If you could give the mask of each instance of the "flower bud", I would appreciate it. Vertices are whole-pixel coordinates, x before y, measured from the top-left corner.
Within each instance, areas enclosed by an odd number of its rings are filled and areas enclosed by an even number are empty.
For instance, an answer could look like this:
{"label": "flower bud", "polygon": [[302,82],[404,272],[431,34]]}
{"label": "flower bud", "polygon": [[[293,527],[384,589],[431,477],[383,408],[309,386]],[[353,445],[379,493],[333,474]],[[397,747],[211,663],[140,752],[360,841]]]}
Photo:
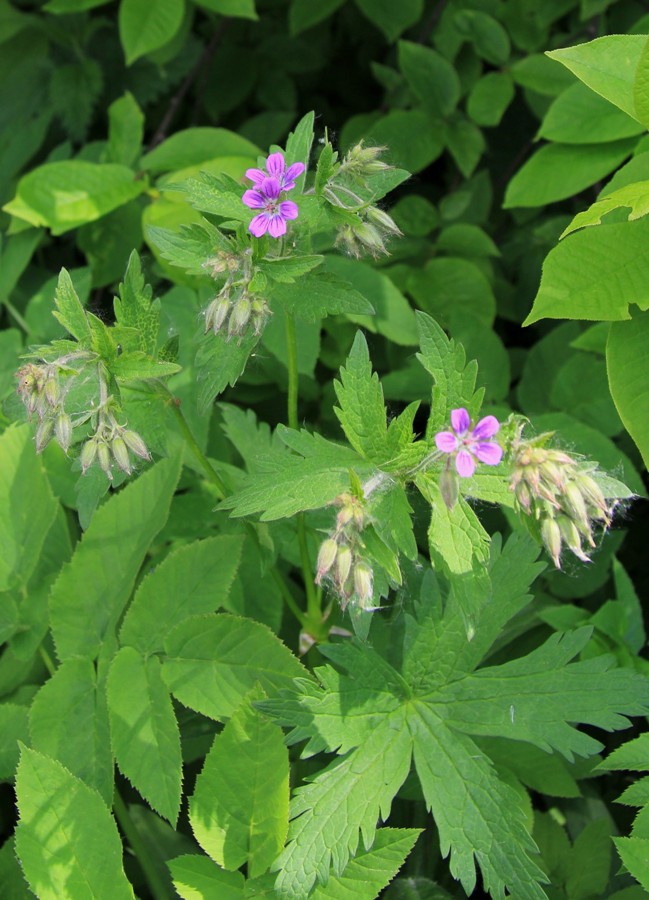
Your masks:
{"label": "flower bud", "polygon": [[40,422],[36,431],[35,440],[35,444],[36,452],[39,453],[43,451],[51,439],[53,434],[54,426],[53,420],[50,417]]}
{"label": "flower bud", "polygon": [[151,459],[150,453],[143,439],[137,432],[127,429],[121,432],[121,436],[128,449],[137,456],[147,461]]}
{"label": "flower bud", "polygon": [[401,230],[397,226],[392,217],[377,207],[369,206],[366,210],[366,215],[369,221],[376,225],[386,233],[398,236],[402,234]]}
{"label": "flower bud", "polygon": [[541,535],[545,548],[555,564],[556,568],[561,569],[560,557],[562,542],[562,537],[560,528],[554,518],[545,518],[542,523],[541,528]]}
{"label": "flower bud", "polygon": [[99,464],[101,468],[109,479],[112,480],[111,459],[111,455],[109,446],[104,440],[99,440],[97,448],[97,456]]}
{"label": "flower bud", "polygon": [[335,578],[338,589],[342,592],[349,576],[352,563],[352,552],[348,546],[344,545],[338,549],[335,564]]}
{"label": "flower bud", "polygon": [[374,257],[384,254],[388,254],[380,233],[373,225],[364,222],[360,222],[352,226],[354,235],[368,250]]}
{"label": "flower bud", "polygon": [[366,609],[372,600],[373,594],[373,572],[371,567],[365,562],[361,560],[354,567],[353,574],[354,590],[360,602],[361,608]]}
{"label": "flower bud", "polygon": [[575,524],[571,519],[562,515],[557,517],[557,521],[563,538],[566,544],[573,554],[584,562],[591,562],[590,558],[583,552],[581,544],[581,537]]}
{"label": "flower bud", "polygon": [[588,505],[595,508],[602,515],[594,515],[593,518],[602,518],[609,523],[610,519],[610,509],[602,492],[598,485],[593,478],[585,474],[579,474],[575,479],[575,483],[579,489],[584,500]]}
{"label": "flower bud", "polygon": [[455,471],[447,467],[443,469],[440,475],[439,484],[440,492],[447,509],[452,510],[457,502],[459,494],[459,479]]}
{"label": "flower bud", "polygon": [[80,460],[82,470],[82,474],[85,474],[94,461],[97,454],[98,443],[97,439],[94,437],[85,442],[81,451]]}
{"label": "flower bud", "polygon": [[250,300],[243,294],[234,304],[230,317],[228,329],[228,336],[231,337],[237,335],[241,335],[244,331],[250,318],[252,309]]}
{"label": "flower bud", "polygon": [[332,538],[327,538],[322,544],[319,551],[317,561],[317,571],[315,579],[315,583],[319,585],[323,577],[331,568],[335,561],[338,550],[338,543]]}
{"label": "flower bud", "polygon": [[72,424],[70,416],[66,412],[61,412],[57,417],[54,426],[54,433],[57,441],[65,453],[68,450],[72,439]]}
{"label": "flower bud", "polygon": [[44,393],[47,404],[52,408],[55,408],[58,402],[60,395],[60,390],[58,382],[55,377],[49,377],[45,383],[44,388]]}
{"label": "flower bud", "polygon": [[128,453],[128,448],[123,438],[118,435],[111,440],[111,449],[113,457],[119,468],[130,476],[132,469]]}
{"label": "flower bud", "polygon": [[575,523],[588,527],[588,516],[585,502],[579,487],[573,480],[567,484],[561,498],[561,503],[564,509]]}
{"label": "flower bud", "polygon": [[214,334],[218,334],[226,319],[231,306],[229,301],[225,296],[212,301],[207,308],[205,315],[205,334],[211,330]]}

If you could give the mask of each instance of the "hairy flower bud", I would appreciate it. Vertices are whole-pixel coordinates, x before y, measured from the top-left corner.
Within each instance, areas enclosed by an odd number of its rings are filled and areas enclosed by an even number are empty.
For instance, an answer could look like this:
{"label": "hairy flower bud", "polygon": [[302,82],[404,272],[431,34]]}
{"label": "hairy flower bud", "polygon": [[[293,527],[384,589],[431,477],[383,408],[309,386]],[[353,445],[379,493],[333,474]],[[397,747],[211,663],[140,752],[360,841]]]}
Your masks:
{"label": "hairy flower bud", "polygon": [[242,335],[247,325],[251,315],[252,309],[251,303],[247,296],[243,295],[235,302],[230,315],[228,330],[229,337]]}
{"label": "hairy flower bud", "polygon": [[212,331],[214,334],[218,334],[226,319],[231,307],[230,301],[225,297],[217,297],[208,306],[205,313],[205,333]]}
{"label": "hairy flower bud", "polygon": [[82,474],[87,474],[86,473],[96,458],[98,445],[97,437],[93,437],[86,441],[82,448],[80,456],[80,461],[82,470]]}
{"label": "hairy flower bud", "polygon": [[560,558],[562,543],[562,535],[559,526],[554,518],[545,518],[541,525],[541,536],[545,547],[557,568],[561,569]]}
{"label": "hairy flower bud", "polygon": [[351,570],[353,558],[351,550],[347,545],[343,545],[338,550],[335,562],[335,577],[336,583],[340,591],[343,591]]}
{"label": "hairy flower bud", "polygon": [[44,394],[47,404],[52,408],[56,408],[60,395],[60,389],[58,381],[54,375],[54,377],[50,376],[46,381],[44,387]]}
{"label": "hairy flower bud", "polygon": [[575,556],[584,562],[591,562],[590,558],[584,553],[581,544],[581,537],[575,524],[568,516],[559,515],[557,518],[557,523],[560,529],[561,535],[567,546]]}
{"label": "hairy flower bud", "polygon": [[116,435],[111,442],[111,449],[113,457],[119,468],[127,474],[130,475],[132,471],[132,467],[130,461],[127,446],[122,436]]}
{"label": "hairy flower bud", "polygon": [[369,251],[372,256],[377,257],[381,255],[388,254],[378,229],[372,225],[364,222],[358,222],[352,226],[354,235],[359,242]]}
{"label": "hairy flower bud", "polygon": [[365,561],[361,560],[354,565],[353,574],[354,591],[358,598],[361,608],[366,609],[371,603],[373,595],[373,572],[371,567]]}
{"label": "hairy flower bud", "polygon": [[137,456],[147,461],[151,459],[150,453],[142,437],[137,432],[126,429],[121,432],[121,436],[128,449]]}
{"label": "hairy flower bud", "polygon": [[392,218],[392,217],[379,208],[374,206],[369,206],[366,210],[366,215],[368,220],[386,233],[391,235],[400,236],[402,233]]}
{"label": "hairy flower bud", "polygon": [[327,574],[335,562],[338,550],[338,543],[332,538],[327,538],[322,544],[319,551],[317,561],[317,571],[315,579],[315,583],[319,585],[325,574]]}
{"label": "hairy flower bud", "polygon": [[99,440],[97,447],[97,456],[100,468],[101,468],[109,479],[112,480],[112,465],[110,448],[104,440]]}
{"label": "hairy flower bud", "polygon": [[53,434],[54,426],[53,420],[50,417],[40,422],[36,431],[35,440],[35,444],[36,452],[39,453],[43,451],[51,439]]}
{"label": "hairy flower bud", "polygon": [[455,470],[449,467],[445,467],[440,474],[439,483],[440,492],[447,509],[452,510],[457,502],[459,494],[459,478]]}
{"label": "hairy flower bud", "polygon": [[54,426],[54,433],[57,441],[65,453],[68,450],[72,439],[72,422],[70,417],[66,412],[61,412],[57,417]]}

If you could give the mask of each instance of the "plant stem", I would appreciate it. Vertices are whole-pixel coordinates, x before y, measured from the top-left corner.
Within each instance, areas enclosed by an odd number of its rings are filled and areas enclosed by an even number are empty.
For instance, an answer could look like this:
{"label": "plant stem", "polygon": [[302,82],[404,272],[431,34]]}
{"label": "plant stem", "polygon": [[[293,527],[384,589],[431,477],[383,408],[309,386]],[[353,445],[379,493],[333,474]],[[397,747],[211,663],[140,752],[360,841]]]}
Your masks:
{"label": "plant stem", "polygon": [[192,432],[182,411],[178,400],[163,383],[159,382],[158,386],[159,392],[164,396],[178,423],[186,442],[203,470],[208,480],[217,488],[219,499],[224,499],[227,493],[224,483],[198,444]]}
{"label": "plant stem", "polygon": [[8,299],[4,299],[2,303],[6,308],[9,313],[15,320],[21,329],[28,335],[32,333],[32,330],[22,315]]}
{"label": "plant stem", "polygon": [[113,802],[113,810],[120,827],[138,861],[147,882],[151,894],[155,900],[170,900],[171,894],[168,886],[161,876],[130,816],[128,809],[117,788],[115,788]]}
{"label": "plant stem", "polygon": [[[297,342],[294,318],[287,313],[286,321],[287,356],[288,372],[288,425],[295,430],[299,429],[298,410],[298,386],[299,380],[297,360]],[[319,597],[313,581],[313,572],[309,556],[304,518],[301,512],[297,517],[296,523],[304,583],[307,597],[307,617],[318,623],[321,618],[321,611]]]}

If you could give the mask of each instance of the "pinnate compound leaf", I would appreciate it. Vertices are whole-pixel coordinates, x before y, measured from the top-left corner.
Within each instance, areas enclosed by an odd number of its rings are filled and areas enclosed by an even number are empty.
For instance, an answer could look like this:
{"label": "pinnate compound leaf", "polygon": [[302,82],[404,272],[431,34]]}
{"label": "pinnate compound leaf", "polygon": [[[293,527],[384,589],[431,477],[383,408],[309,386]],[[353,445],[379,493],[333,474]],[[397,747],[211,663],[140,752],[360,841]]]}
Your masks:
{"label": "pinnate compound leaf", "polygon": [[62,661],[75,655],[95,659],[104,640],[108,639],[128,600],[137,574],[152,540],[165,524],[180,472],[180,458],[176,456],[156,464],[99,508],[75,550],[72,559],[62,570],[52,589],[50,597],[51,625],[58,655]]}
{"label": "pinnate compound leaf", "polygon": [[502,897],[505,886],[512,897],[524,897],[533,900],[545,900],[546,895],[539,883],[548,880],[531,856],[536,848],[525,826],[525,812],[516,791],[499,779],[491,763],[468,737],[452,732],[445,727],[441,718],[426,705],[417,703],[408,719],[413,736],[415,765],[428,807],[432,813],[439,831],[442,856],[447,856],[451,851],[450,869],[453,876],[461,882],[467,894],[471,894],[476,884],[475,859],[479,862],[485,888],[493,896]]}
{"label": "pinnate compound leaf", "polygon": [[213,900],[218,897],[218,900],[244,900],[244,876],[239,872],[232,872],[223,870],[205,856],[187,854],[176,858],[168,863],[176,890],[183,900]]}
{"label": "pinnate compound leaf", "polygon": [[88,659],[71,659],[63,663],[37,693],[29,712],[29,727],[34,749],[58,760],[72,773],[98,792],[108,807],[112,805],[113,787],[113,759],[111,751],[108,716],[103,685],[98,683],[95,665]]}
{"label": "pinnate compound leaf", "polygon": [[80,900],[84,898],[109,897],[113,900],[133,900],[134,894],[122,867],[122,845],[114,819],[99,794],[73,775],[59,762],[30,749],[23,748],[17,774],[16,789],[21,820],[16,831],[16,849],[29,885],[36,895],[43,900]]}
{"label": "pinnate compound leaf", "polygon": [[606,350],[607,369],[610,391],[621,419],[639,449],[646,467],[649,467],[649,374],[646,363],[649,334],[649,311],[635,312],[631,321],[611,323]]}
{"label": "pinnate compound leaf", "polygon": [[524,323],[528,325],[545,318],[580,319],[599,321],[616,321],[630,318],[629,304],[636,303],[642,310],[649,308],[649,259],[645,251],[649,237],[649,219],[607,225],[598,229],[588,228],[571,235],[552,250],[545,259],[541,283],[531,311]]}
{"label": "pinnate compound leaf", "polygon": [[235,711],[221,733],[216,736],[197,781],[189,809],[189,815],[194,835],[201,846],[218,864],[229,870],[236,870],[245,863],[249,877],[253,878],[265,872],[283,847],[288,829],[289,799],[289,761],[281,730],[253,708],[252,701],[263,698],[263,692],[254,689]]}
{"label": "pinnate compound leaf", "polygon": [[65,329],[78,341],[83,344],[88,344],[91,339],[91,332],[89,323],[84,309],[75,290],[72,280],[67,270],[63,268],[59,275],[55,295],[56,310],[52,313]]}
{"label": "pinnate compound leaf", "polygon": [[402,709],[382,718],[363,745],[341,760],[337,760],[316,776],[312,783],[297,789],[291,804],[291,821],[288,844],[273,866],[279,873],[275,886],[279,896],[302,900],[308,896],[317,879],[326,887],[331,865],[335,875],[342,875],[351,857],[356,854],[361,833],[366,850],[371,847],[375,837],[378,819],[387,819],[393,797],[404,782],[410,768],[411,740]]}
{"label": "pinnate compound leaf", "polygon": [[157,656],[143,657],[132,647],[122,647],[112,661],[107,682],[107,693],[112,746],[120,770],[158,813],[175,825],[180,808],[182,777],[182,762],[180,736],[170,696],[161,676],[161,663]]}
{"label": "pinnate compound leaf", "polygon": [[335,407],[334,411],[340,422],[350,444],[359,454],[377,463],[384,459],[387,434],[386,414],[382,388],[377,373],[373,374],[366,339],[359,330],[344,367],[340,371],[340,380],[333,383],[340,407]]}
{"label": "pinnate compound leaf", "polygon": [[56,517],[59,505],[51,490],[40,459],[34,452],[31,429],[28,425],[10,425],[0,437],[0,547],[0,591],[26,585],[37,565],[45,539]]}
{"label": "pinnate compound leaf", "polygon": [[78,160],[67,160],[43,164],[22,177],[18,183],[16,197],[3,207],[7,212],[36,226],[45,226],[51,229],[53,235],[58,236],[102,217],[140,195],[146,189],[146,181],[135,179],[135,173],[128,167],[110,163],[101,164]]}
{"label": "pinnate compound leaf", "polygon": [[275,695],[278,690],[292,688],[293,678],[306,676],[306,671],[291,652],[273,633],[270,629],[261,623],[228,614],[189,617],[173,629],[165,641],[166,658],[163,665],[163,677],[174,696],[182,703],[192,709],[216,720],[229,719],[247,693],[258,683],[269,696]]}
{"label": "pinnate compound leaf", "polygon": [[634,118],[642,121],[637,114],[634,98],[633,88],[639,62],[647,41],[645,35],[609,35],[577,46],[546,52],[547,56],[561,63],[590,88]]}
{"label": "pinnate compound leaf", "polygon": [[122,0],[119,11],[119,32],[126,59],[126,64],[131,65],[135,60],[168,44],[178,31],[182,23],[185,6],[184,0],[149,0],[144,4],[136,0]]}
{"label": "pinnate compound leaf", "polygon": [[310,896],[310,900],[366,900],[374,900],[393,878],[402,865],[421,833],[421,829],[379,828],[371,849],[366,851],[360,850],[348,864],[342,874],[330,876],[326,887],[318,885]]}
{"label": "pinnate compound leaf", "polygon": [[220,535],[179,547],[171,553],[142,580],[120,630],[120,643],[134,647],[144,655],[162,651],[166,635],[180,622],[190,616],[214,612],[227,600],[240,562],[243,540],[241,536]]}
{"label": "pinnate compound leaf", "polygon": [[305,431],[299,432],[280,426],[277,431],[282,440],[298,453],[288,455],[273,454],[263,472],[256,473],[248,485],[225,500],[220,508],[231,509],[234,516],[244,516],[261,513],[262,522],[288,517],[298,512],[323,506],[344,490],[349,489],[349,469],[353,466],[358,471],[374,471],[365,464],[364,470],[360,458],[354,451],[343,445],[339,445]]}

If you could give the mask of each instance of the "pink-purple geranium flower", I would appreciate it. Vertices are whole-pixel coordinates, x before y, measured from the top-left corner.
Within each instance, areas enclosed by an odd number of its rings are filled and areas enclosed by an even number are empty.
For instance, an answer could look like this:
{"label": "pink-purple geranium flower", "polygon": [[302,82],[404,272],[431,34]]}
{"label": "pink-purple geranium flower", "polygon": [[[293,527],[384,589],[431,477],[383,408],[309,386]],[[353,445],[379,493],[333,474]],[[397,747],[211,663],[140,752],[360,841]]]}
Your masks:
{"label": "pink-purple geranium flower", "polygon": [[460,476],[469,477],[473,475],[477,460],[488,465],[497,465],[502,460],[503,448],[497,443],[489,440],[498,432],[500,425],[497,419],[492,415],[482,418],[471,431],[469,414],[465,408],[459,408],[451,411],[451,423],[453,431],[438,432],[435,437],[436,446],[441,452],[455,455],[455,468]]}
{"label": "pink-purple geranium flower", "polygon": [[246,176],[254,183],[254,188],[246,191],[242,198],[243,203],[253,209],[263,210],[250,221],[249,230],[255,237],[260,237],[267,232],[275,239],[285,234],[287,229],[286,222],[298,217],[298,207],[294,202],[280,199],[282,194],[295,187],[295,179],[304,172],[305,166],[301,163],[295,163],[287,168],[282,153],[278,152],[268,156],[266,163],[266,171],[259,169],[247,169]]}
{"label": "pink-purple geranium flower", "polygon": [[282,152],[277,152],[269,155],[266,161],[266,171],[255,168],[248,169],[245,176],[250,179],[258,190],[262,184],[269,176],[276,179],[279,182],[281,191],[289,191],[295,187],[295,180],[304,172],[305,168],[304,164],[300,162],[294,163],[287,168],[285,162]]}

